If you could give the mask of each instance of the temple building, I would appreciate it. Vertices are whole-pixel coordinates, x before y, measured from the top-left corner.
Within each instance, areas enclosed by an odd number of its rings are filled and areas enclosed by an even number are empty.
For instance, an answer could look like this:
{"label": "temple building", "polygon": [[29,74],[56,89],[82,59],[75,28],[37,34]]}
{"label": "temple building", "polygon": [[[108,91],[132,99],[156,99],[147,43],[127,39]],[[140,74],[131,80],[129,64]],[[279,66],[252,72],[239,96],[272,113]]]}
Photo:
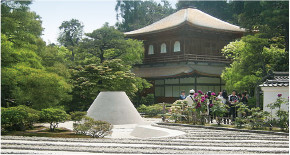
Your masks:
{"label": "temple building", "polygon": [[223,21],[209,15],[197,9],[191,8],[184,8],[152,24],[137,30],[125,33],[126,37],[142,40],[144,44],[145,51],[143,64],[134,67],[133,71],[137,76],[145,78],[153,84],[153,87],[146,92],[155,94],[156,102],[173,102],[179,97],[181,90],[185,90],[187,93],[190,89],[218,92],[224,89],[224,83],[220,77],[223,69],[230,64],[230,60],[226,59],[221,53],[221,49],[230,42],[243,36],[245,29],[239,27]]}

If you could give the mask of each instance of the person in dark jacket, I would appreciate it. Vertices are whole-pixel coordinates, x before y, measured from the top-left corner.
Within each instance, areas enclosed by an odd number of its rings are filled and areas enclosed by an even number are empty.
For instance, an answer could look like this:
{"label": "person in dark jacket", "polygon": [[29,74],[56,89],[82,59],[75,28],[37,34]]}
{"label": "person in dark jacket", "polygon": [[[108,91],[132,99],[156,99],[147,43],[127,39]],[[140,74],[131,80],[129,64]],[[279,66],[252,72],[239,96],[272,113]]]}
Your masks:
{"label": "person in dark jacket", "polygon": [[[223,103],[227,105],[229,105],[227,92],[228,91],[224,90],[222,92],[222,98],[223,96],[222,103]],[[228,120],[229,114],[229,108],[228,111],[225,115],[224,118],[224,124],[229,124],[229,118]]]}
{"label": "person in dark jacket", "polygon": [[213,117],[211,109],[212,103],[211,95],[212,93],[213,92],[209,91],[207,93],[208,99],[207,97],[208,103],[207,104],[208,108],[208,112],[209,118],[210,123],[213,123]]}
{"label": "person in dark jacket", "polygon": [[236,114],[236,103],[237,105],[239,101],[238,99],[238,95],[237,97],[236,92],[237,91],[233,90],[231,96],[230,94],[228,98],[230,105],[230,113],[232,124],[234,120],[235,122]]}
{"label": "person in dark jacket", "polygon": [[243,104],[247,105],[248,101],[248,100],[246,96],[246,92],[242,93],[242,94],[240,102],[244,103]]}

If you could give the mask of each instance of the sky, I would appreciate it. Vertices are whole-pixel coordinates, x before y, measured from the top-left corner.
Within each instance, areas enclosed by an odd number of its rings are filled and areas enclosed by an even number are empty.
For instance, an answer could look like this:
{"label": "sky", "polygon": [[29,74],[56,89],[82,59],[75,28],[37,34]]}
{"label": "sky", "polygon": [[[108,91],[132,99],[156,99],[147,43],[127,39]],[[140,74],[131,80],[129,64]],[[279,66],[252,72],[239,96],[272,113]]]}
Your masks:
{"label": "sky", "polygon": [[[47,44],[52,43],[57,43],[57,39],[59,32],[59,27],[63,21],[68,21],[71,19],[77,19],[83,23],[84,27],[84,32],[88,33],[103,26],[104,23],[107,22],[111,25],[113,25],[117,22],[116,18],[116,14],[115,10],[116,0],[34,0],[30,6],[30,10],[36,12],[42,19],[42,26],[44,29],[42,38]],[[175,0],[171,0],[170,3],[174,6],[175,4]]]}

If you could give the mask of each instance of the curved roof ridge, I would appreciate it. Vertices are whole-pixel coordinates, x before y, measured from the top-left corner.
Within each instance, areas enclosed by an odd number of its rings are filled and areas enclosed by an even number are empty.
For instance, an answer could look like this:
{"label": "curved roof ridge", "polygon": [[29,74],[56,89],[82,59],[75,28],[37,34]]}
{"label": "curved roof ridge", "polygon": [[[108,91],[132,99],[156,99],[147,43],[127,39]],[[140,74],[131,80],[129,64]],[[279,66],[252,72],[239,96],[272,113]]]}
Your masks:
{"label": "curved roof ridge", "polygon": [[184,17],[184,21],[188,21],[188,7],[185,11]]}
{"label": "curved roof ridge", "polygon": [[[245,29],[239,27],[239,26],[232,24],[229,23],[217,18],[205,13],[200,10],[196,9],[190,9],[190,10],[192,13],[188,15],[193,15],[197,13],[198,13],[202,16],[205,16],[206,18],[201,18],[202,21],[207,18],[208,19],[212,20],[211,26],[209,26],[209,28],[213,28],[215,25],[214,26],[213,23],[217,24],[221,25],[222,24],[223,24],[227,26],[233,27],[237,29],[239,29],[243,31],[245,31]],[[205,23],[204,25],[198,25],[197,21],[198,22],[199,21],[194,20],[196,21],[188,21],[195,24],[196,25],[206,27]],[[190,17],[189,20],[191,19]],[[229,27],[228,29],[230,29]]]}
{"label": "curved roof ridge", "polygon": [[182,9],[154,23],[139,29],[124,33],[128,36],[133,36],[145,34],[158,32],[170,29],[175,27],[181,25],[186,22],[199,27],[203,27],[215,30],[228,31],[230,32],[243,33],[245,32],[245,29],[241,28],[240,27],[221,20],[216,18],[197,9],[189,8],[185,8],[187,9]]}

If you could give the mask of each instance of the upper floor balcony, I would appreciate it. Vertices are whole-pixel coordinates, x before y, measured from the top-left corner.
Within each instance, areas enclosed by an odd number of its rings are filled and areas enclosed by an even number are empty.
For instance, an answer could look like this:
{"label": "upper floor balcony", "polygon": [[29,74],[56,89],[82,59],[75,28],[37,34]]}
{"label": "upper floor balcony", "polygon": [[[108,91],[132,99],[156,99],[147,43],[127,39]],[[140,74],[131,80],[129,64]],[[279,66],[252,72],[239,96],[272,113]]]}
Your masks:
{"label": "upper floor balcony", "polygon": [[204,55],[195,54],[192,54],[182,53],[184,54],[176,55],[171,55],[153,56],[145,56],[144,60],[144,64],[160,63],[177,62],[205,62],[222,63],[231,63],[231,60],[227,59],[223,56]]}

